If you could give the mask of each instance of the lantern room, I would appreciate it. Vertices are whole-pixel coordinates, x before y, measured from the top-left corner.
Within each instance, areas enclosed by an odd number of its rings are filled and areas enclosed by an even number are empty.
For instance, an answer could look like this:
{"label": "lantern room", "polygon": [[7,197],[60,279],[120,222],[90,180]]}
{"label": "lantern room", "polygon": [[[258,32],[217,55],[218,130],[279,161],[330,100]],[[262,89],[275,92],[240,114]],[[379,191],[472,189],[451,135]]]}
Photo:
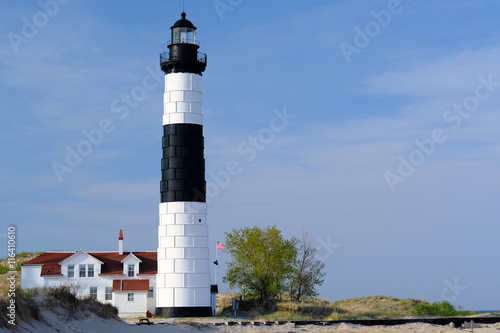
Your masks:
{"label": "lantern room", "polygon": [[175,23],[171,28],[171,44],[197,44],[196,39],[196,28],[190,21],[186,19],[186,13],[182,11],[181,19],[175,22]]}

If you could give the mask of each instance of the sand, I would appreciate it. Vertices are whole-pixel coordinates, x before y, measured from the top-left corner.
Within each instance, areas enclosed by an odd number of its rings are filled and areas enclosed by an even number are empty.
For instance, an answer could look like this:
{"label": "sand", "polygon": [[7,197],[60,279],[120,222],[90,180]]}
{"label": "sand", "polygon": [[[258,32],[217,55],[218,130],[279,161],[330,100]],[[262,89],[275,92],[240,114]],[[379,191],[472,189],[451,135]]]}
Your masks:
{"label": "sand", "polygon": [[[494,333],[500,333],[500,323],[484,325],[476,324],[476,328],[457,328],[449,326],[442,326],[420,323],[416,323],[394,326],[366,326],[342,323],[328,326],[310,325],[296,325],[292,323],[274,324],[268,326],[245,324],[228,325],[219,319],[182,322],[171,320],[157,320],[154,325],[147,326],[143,325],[139,326],[132,324],[137,320],[105,320],[91,313],[71,314],[59,308],[54,311],[42,311],[42,315],[45,321],[34,321],[28,324],[24,323],[18,323],[17,332],[47,333],[51,332],[78,333],[106,333],[165,332],[175,333],[188,332],[314,332],[364,332],[368,333],[389,332],[407,332],[430,333],[461,332]],[[0,332],[16,332],[10,329],[0,328]]]}

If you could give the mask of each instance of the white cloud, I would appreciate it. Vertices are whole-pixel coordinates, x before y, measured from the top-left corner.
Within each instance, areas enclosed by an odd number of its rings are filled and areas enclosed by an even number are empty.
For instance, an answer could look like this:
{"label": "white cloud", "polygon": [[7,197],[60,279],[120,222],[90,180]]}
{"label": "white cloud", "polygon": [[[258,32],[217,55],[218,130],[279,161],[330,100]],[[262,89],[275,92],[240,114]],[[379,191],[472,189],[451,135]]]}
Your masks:
{"label": "white cloud", "polygon": [[480,76],[486,77],[491,74],[496,82],[500,81],[500,65],[498,61],[500,54],[500,48],[487,48],[476,50],[467,50],[457,54],[448,54],[435,59],[422,60],[413,62],[403,68],[392,70],[375,75],[366,79],[364,91],[371,94],[398,95],[413,97],[438,98],[445,98],[451,100],[469,95],[474,92]]}

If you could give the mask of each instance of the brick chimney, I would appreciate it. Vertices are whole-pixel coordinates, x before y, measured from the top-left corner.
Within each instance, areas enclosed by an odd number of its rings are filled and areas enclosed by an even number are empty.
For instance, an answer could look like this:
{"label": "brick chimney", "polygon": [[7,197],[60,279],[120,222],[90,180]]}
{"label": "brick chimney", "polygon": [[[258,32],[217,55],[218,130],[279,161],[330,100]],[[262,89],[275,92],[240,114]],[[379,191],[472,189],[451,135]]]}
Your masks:
{"label": "brick chimney", "polygon": [[124,231],[120,230],[119,235],[119,254],[122,255],[123,255],[123,232]]}

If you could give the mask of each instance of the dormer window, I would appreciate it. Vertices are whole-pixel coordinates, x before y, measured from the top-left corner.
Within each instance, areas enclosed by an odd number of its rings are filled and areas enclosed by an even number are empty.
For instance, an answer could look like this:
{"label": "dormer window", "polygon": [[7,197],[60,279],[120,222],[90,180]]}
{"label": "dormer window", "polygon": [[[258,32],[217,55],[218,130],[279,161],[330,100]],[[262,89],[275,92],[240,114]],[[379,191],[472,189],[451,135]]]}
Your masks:
{"label": "dormer window", "polygon": [[134,277],[135,275],[135,265],[128,265],[128,277]]}
{"label": "dormer window", "polygon": [[83,264],[81,265],[79,265],[79,277],[94,277],[94,265],[92,264],[85,265]]}
{"label": "dormer window", "polygon": [[74,265],[68,265],[68,277],[74,277]]}

